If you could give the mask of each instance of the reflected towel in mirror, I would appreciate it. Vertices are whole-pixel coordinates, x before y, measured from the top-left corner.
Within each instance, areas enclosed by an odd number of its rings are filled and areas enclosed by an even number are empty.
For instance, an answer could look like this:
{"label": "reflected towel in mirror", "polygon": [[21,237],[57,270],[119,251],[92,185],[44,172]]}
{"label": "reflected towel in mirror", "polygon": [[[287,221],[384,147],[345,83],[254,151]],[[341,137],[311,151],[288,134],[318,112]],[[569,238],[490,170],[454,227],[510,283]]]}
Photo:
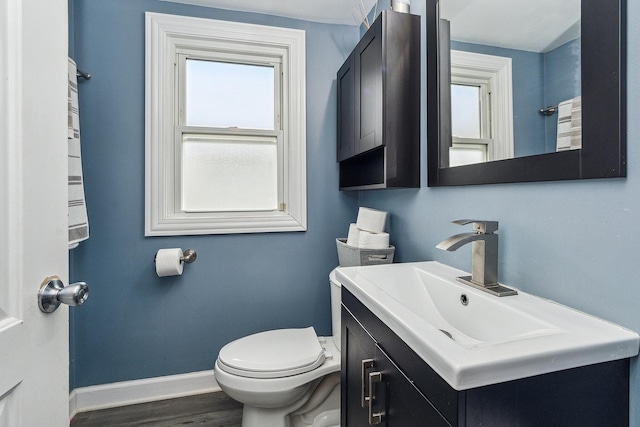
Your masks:
{"label": "reflected towel in mirror", "polygon": [[558,108],[557,143],[557,151],[581,149],[581,95],[572,99],[564,101],[559,103]]}

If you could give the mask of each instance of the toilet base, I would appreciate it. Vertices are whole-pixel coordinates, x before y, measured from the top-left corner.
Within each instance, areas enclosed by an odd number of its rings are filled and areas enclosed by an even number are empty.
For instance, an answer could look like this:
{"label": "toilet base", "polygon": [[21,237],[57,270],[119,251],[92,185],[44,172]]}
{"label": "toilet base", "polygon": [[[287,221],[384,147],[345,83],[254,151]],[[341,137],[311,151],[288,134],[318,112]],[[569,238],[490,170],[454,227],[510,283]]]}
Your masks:
{"label": "toilet base", "polygon": [[340,386],[338,383],[333,390],[320,405],[313,409],[302,414],[296,414],[289,417],[291,420],[291,427],[332,427],[340,425]]}
{"label": "toilet base", "polygon": [[256,408],[245,404],[243,408],[242,427],[258,427],[262,426],[279,427],[291,427],[290,418],[287,412],[284,412],[283,408],[275,408],[271,409],[267,408]]}
{"label": "toilet base", "polygon": [[243,408],[242,427],[310,427],[339,425],[340,386],[339,383],[320,405],[309,412],[301,414],[291,415],[307,401],[309,397],[308,395],[304,397],[298,402],[285,408],[259,408],[244,404]]}
{"label": "toilet base", "polygon": [[330,409],[332,410],[325,411],[316,416],[313,423],[311,427],[340,427],[340,409]]}

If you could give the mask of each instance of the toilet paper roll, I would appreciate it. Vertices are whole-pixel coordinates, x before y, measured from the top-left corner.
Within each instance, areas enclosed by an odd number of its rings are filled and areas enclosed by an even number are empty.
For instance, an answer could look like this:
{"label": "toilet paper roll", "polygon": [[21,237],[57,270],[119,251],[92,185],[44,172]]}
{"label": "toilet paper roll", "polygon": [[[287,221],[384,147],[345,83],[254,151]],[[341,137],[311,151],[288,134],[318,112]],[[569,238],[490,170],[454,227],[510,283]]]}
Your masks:
{"label": "toilet paper roll", "polygon": [[359,239],[360,231],[355,223],[351,223],[349,227],[349,230],[347,239],[346,244],[350,246],[357,247],[359,243]]}
{"label": "toilet paper roll", "polygon": [[356,224],[359,229],[362,230],[375,233],[380,233],[384,231],[385,224],[386,222],[387,212],[364,207],[360,207],[359,210]]}
{"label": "toilet paper roll", "polygon": [[389,248],[389,234],[384,232],[380,233],[373,233],[365,231],[360,231],[359,238],[358,247],[362,249],[385,249]]}
{"label": "toilet paper roll", "polygon": [[168,249],[161,249],[156,253],[155,263],[156,272],[159,277],[181,275],[183,271],[183,263],[181,260],[183,253],[182,249],[178,248],[170,248]]}

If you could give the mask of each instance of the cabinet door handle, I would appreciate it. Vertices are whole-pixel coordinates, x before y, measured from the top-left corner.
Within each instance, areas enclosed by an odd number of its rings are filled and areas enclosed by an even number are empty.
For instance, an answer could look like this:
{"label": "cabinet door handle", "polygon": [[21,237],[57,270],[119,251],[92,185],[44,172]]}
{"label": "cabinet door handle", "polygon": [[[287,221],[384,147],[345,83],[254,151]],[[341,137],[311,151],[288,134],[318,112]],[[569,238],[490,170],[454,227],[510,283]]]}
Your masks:
{"label": "cabinet door handle", "polygon": [[361,408],[365,408],[369,399],[366,392],[366,370],[374,367],[374,359],[364,359],[361,363]]}
{"label": "cabinet door handle", "polygon": [[369,425],[381,424],[385,412],[373,412],[373,406],[375,398],[375,384],[381,382],[382,382],[382,372],[370,372],[369,375],[369,385],[368,408],[368,419]]}

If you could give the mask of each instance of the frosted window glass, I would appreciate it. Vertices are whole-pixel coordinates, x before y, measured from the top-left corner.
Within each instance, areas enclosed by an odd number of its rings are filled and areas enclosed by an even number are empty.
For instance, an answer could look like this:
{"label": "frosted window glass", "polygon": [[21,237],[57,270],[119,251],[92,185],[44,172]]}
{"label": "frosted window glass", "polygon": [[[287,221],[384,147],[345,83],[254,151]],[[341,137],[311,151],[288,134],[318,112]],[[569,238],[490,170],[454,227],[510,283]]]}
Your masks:
{"label": "frosted window glass", "polygon": [[467,147],[454,147],[450,149],[450,159],[449,163],[451,167],[485,162],[486,160],[486,149],[477,145],[471,145]]}
{"label": "frosted window glass", "polygon": [[263,66],[200,60],[186,59],[186,111],[185,122],[186,126],[235,127],[249,129],[264,129],[273,130],[275,125],[274,100],[274,68],[269,66]]}
{"label": "frosted window glass", "polygon": [[481,138],[480,123],[480,88],[476,86],[456,85],[451,85],[452,124],[452,132],[453,136],[464,138]]}
{"label": "frosted window glass", "polygon": [[276,210],[278,206],[277,141],[276,137],[259,138],[214,136],[206,135],[184,135],[182,147],[182,209],[187,212],[210,211],[253,211]]}

